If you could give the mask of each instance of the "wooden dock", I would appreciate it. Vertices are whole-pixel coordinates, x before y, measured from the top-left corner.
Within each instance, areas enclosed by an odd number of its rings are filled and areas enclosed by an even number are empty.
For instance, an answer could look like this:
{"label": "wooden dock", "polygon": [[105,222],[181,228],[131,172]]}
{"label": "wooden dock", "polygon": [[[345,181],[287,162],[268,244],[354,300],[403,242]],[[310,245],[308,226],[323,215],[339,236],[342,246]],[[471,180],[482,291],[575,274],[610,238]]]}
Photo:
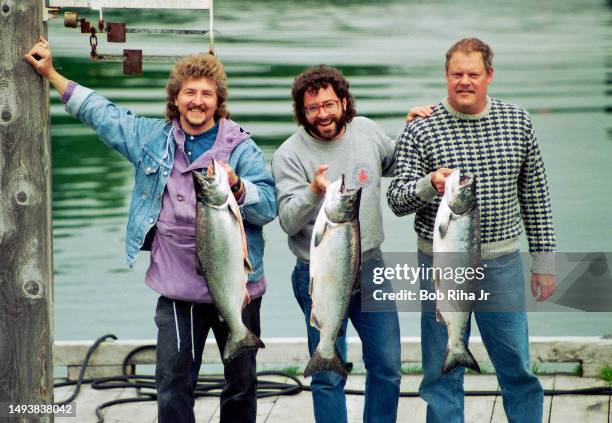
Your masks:
{"label": "wooden dock", "polygon": [[[597,337],[531,337],[530,342],[531,360],[540,370],[548,363],[582,369],[582,376],[557,373],[538,375],[545,390],[568,390],[611,386],[596,376],[603,367],[612,368],[612,339]],[[558,395],[545,397],[544,422],[557,423],[611,423],[611,395]],[[304,391],[292,396],[278,396],[258,400],[258,422],[273,423],[314,423],[311,392]],[[258,352],[258,367],[280,369],[284,368],[303,369],[308,357],[305,338],[265,338],[266,348]],[[135,349],[144,345],[155,344],[153,340],[118,340],[101,343],[89,360],[86,377],[116,376],[121,374],[123,359]],[[100,404],[118,399],[138,397],[138,392],[133,388],[120,388],[109,390],[95,390],[85,384],[76,400],[77,419],[56,417],[55,421],[66,423],[97,422],[95,410]],[[465,397],[465,422],[506,422],[501,396]],[[53,350],[55,367],[65,367],[67,377],[74,380],[93,341],[56,341]],[[149,402],[115,405],[104,410],[105,422],[147,423],[156,422],[156,402]],[[348,359],[355,364],[356,374],[350,374],[345,389],[363,390],[365,382],[361,360],[361,344],[358,338],[348,338]],[[397,422],[425,422],[426,405],[419,397],[401,397]],[[219,422],[219,399],[214,397],[197,398],[195,409],[197,422]],[[476,375],[467,374],[465,381],[465,391],[500,391],[495,374]],[[402,337],[401,342],[404,368],[419,367],[420,355],[420,338]],[[151,373],[155,358],[154,350],[146,349],[132,356],[128,369],[137,373]],[[209,373],[220,371],[221,367],[218,351],[213,340],[208,340],[204,352],[203,361],[209,368],[201,371]],[[347,395],[349,422],[362,422],[363,396]],[[489,358],[479,337],[471,337],[469,346],[483,369],[491,368]],[[417,392],[422,376],[418,374],[407,374],[402,377],[401,392]],[[55,388],[55,402],[68,398],[74,387]],[[294,383],[285,377],[265,376],[259,379],[281,383]],[[300,379],[306,385],[311,380]]]}
{"label": "wooden dock", "polygon": [[[557,423],[607,423],[611,421],[610,406],[611,396],[564,396],[545,397],[544,422]],[[265,398],[258,401],[258,423],[314,423],[311,392],[303,392],[296,395]],[[85,385],[77,399],[77,418],[56,418],[55,423],[96,422],[95,409],[100,403],[122,398],[131,398],[137,396],[136,390],[132,388],[100,391]],[[481,422],[502,423],[506,420],[500,395],[486,397],[465,397],[465,422]],[[157,423],[156,402],[141,403],[116,405],[104,410],[105,423]],[[563,375],[548,375],[539,377],[545,389],[573,389],[607,385],[599,379]],[[400,398],[398,417],[398,422],[425,422],[426,404],[419,398]],[[219,398],[198,398],[195,405],[196,421],[210,423],[219,422]],[[495,375],[465,375],[465,390],[500,390]],[[351,395],[346,397],[350,422],[362,422],[363,396]],[[407,392],[416,392],[422,375],[404,375],[402,379],[401,390]],[[346,389],[364,389],[365,375],[350,375],[347,381]],[[56,401],[68,396],[73,387],[62,387],[55,390]],[[290,383],[286,378],[274,378],[266,376],[264,379]]]}

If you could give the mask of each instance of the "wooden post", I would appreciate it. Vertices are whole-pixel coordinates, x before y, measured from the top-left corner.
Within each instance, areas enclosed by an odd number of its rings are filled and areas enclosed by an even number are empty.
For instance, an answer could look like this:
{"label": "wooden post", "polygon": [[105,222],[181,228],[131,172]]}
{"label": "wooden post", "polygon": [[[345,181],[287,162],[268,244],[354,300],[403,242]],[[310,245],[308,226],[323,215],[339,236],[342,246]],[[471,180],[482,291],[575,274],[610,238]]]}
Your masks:
{"label": "wooden post", "polygon": [[[43,21],[43,0],[0,0],[0,404],[51,404],[53,400],[52,323],[52,300],[53,296],[52,273],[51,182],[49,100],[48,85],[22,57],[38,39],[39,35],[46,35],[46,25]],[[34,421],[53,422],[53,415],[41,417],[30,416],[18,421]],[[0,416],[6,416],[6,410],[0,410]]]}

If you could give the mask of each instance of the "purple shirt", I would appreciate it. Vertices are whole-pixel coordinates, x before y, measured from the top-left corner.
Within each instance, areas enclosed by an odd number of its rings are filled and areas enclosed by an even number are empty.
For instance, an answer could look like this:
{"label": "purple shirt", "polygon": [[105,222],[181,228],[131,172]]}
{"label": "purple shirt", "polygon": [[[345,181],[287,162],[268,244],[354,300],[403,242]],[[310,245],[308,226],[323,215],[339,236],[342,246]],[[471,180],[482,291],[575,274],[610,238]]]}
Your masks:
{"label": "purple shirt", "polygon": [[[175,152],[174,165],[163,194],[161,211],[156,226],[156,233],[152,246],[150,265],[145,278],[146,284],[157,293],[171,299],[200,303],[209,303],[213,302],[203,277],[196,272],[195,228],[196,206],[195,191],[191,171],[205,169],[213,158],[227,162],[232,151],[238,144],[249,137],[248,133],[236,133],[230,121],[220,118],[218,133],[214,146],[190,164],[184,149],[185,135],[176,119],[173,123],[173,136],[177,147]],[[263,276],[260,280],[247,283],[247,289],[252,299],[261,297],[266,289],[266,280]],[[242,204],[249,188],[257,189],[245,183],[244,191],[237,204]]]}

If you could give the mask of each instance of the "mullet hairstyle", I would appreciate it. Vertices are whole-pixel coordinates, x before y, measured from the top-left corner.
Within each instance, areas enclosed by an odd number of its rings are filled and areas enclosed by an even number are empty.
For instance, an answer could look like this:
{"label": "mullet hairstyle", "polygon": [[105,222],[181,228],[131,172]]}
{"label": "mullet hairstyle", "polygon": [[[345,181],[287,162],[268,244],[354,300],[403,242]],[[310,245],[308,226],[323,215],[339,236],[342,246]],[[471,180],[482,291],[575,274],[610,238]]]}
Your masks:
{"label": "mullet hairstyle", "polygon": [[204,78],[208,78],[215,82],[216,86],[217,104],[217,109],[214,116],[215,120],[222,118],[229,118],[230,114],[226,107],[225,102],[228,96],[227,79],[223,64],[212,54],[199,54],[187,56],[179,60],[174,66],[170,74],[168,82],[166,86],[167,97],[167,101],[165,113],[165,118],[170,121],[180,116],[178,107],[174,104],[184,81]]}
{"label": "mullet hairstyle", "polygon": [[294,118],[297,124],[307,128],[308,122],[305,114],[303,101],[306,91],[315,95],[321,88],[325,89],[330,85],[341,102],[345,98],[346,100],[346,109],[344,112],[344,118],[346,123],[350,123],[356,114],[354,97],[349,90],[349,83],[344,77],[340,70],[326,65],[321,65],[308,69],[296,77],[293,83],[292,91]]}
{"label": "mullet hairstyle", "polygon": [[493,67],[492,63],[493,61],[493,52],[490,46],[479,39],[475,38],[464,38],[455,43],[446,53],[445,70],[448,71],[448,64],[453,54],[458,51],[467,54],[474,52],[480,52],[487,72],[490,73]]}

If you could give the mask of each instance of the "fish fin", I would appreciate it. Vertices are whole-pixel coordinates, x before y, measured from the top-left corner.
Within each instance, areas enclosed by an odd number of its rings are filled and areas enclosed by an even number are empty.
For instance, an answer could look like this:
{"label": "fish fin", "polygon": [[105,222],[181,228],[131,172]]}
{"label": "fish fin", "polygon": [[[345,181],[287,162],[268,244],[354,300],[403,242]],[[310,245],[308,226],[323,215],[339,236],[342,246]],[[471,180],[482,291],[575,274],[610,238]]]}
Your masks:
{"label": "fish fin", "polygon": [[340,329],[338,331],[337,337],[340,338],[343,336],[344,336],[345,332],[343,328],[341,326]]}
{"label": "fish fin", "polygon": [[247,255],[244,259],[244,268],[246,273],[250,273],[253,272],[253,268],[248,258],[248,256]]}
{"label": "fish fin", "polygon": [[251,298],[249,293],[245,285],[245,293],[243,302],[242,307],[243,311],[246,306],[247,305],[251,302]]}
{"label": "fish fin", "polygon": [[311,326],[316,328],[321,331],[321,327],[320,322],[319,322],[313,309],[311,307],[310,320],[310,324]]}
{"label": "fish fin", "polygon": [[361,276],[362,276],[361,272],[361,268],[360,267],[357,273],[356,278],[351,295],[361,292],[362,284],[362,280]]}
{"label": "fish fin", "polygon": [[228,207],[231,212],[231,213],[238,221],[242,222],[242,218],[239,207],[237,203],[238,202],[233,201],[229,200],[231,201],[228,201]]}
{"label": "fish fin", "polygon": [[439,234],[441,238],[444,238],[447,232],[450,225],[450,222],[452,218],[452,214],[448,213],[448,218],[441,222],[438,228],[439,230]]}
{"label": "fish fin", "polygon": [[250,350],[255,350],[259,348],[265,348],[265,344],[260,339],[260,338],[247,328],[246,331],[246,335],[241,340],[234,340],[230,332],[223,354],[223,363],[227,364],[242,352]]}
{"label": "fish fin", "polygon": [[239,223],[241,235],[243,256],[245,261],[245,271],[250,274],[253,270],[252,266],[248,259],[248,252],[247,241],[242,218],[238,204],[234,201],[231,198],[228,202],[229,209],[238,222]]}
{"label": "fish fin", "polygon": [[333,371],[339,374],[342,378],[346,380],[347,376],[346,368],[339,355],[334,350],[334,356],[330,359],[326,359],[321,356],[318,350],[316,350],[306,367],[304,373],[304,377],[306,378],[310,376],[314,373],[320,371]]}
{"label": "fish fin", "polygon": [[453,352],[447,349],[445,354],[443,366],[443,375],[446,375],[454,369],[460,366],[471,369],[481,374],[481,370],[477,362],[467,346],[462,344],[463,348],[458,352]]}
{"label": "fish fin", "polygon": [[200,260],[196,257],[196,273],[201,276],[204,277],[204,273],[202,269],[200,264]]}
{"label": "fish fin", "polygon": [[323,238],[325,232],[327,228],[327,222],[325,222],[322,226],[322,228],[317,228],[319,229],[315,230],[314,237],[314,246],[316,247],[319,245]]}

